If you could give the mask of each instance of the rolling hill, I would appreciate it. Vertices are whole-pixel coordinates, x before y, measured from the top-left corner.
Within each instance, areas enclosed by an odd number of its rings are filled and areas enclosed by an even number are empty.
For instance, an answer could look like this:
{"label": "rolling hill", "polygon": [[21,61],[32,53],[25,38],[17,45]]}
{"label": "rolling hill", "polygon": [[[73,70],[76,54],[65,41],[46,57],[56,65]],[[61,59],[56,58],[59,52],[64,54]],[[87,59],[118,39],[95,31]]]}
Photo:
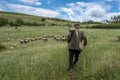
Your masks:
{"label": "rolling hill", "polygon": [[73,24],[74,22],[75,21],[70,21],[62,19],[54,18],[45,17],[39,16],[30,15],[26,14],[18,13],[8,12],[4,12],[0,11],[0,18],[4,18],[9,20],[10,21],[14,21],[18,18],[21,18],[23,21],[28,22],[34,22],[39,23],[43,22],[42,19],[46,19],[45,20],[44,22],[47,24],[56,23],[59,25],[60,24],[67,24],[68,23]]}

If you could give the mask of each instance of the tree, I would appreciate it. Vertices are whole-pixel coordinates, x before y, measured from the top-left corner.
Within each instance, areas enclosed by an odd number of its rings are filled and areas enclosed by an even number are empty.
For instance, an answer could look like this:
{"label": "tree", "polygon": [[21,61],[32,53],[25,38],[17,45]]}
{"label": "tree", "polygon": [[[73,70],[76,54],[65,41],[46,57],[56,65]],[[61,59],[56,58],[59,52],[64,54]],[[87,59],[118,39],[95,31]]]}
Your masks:
{"label": "tree", "polygon": [[15,26],[15,23],[12,21],[9,22],[10,26]]}
{"label": "tree", "polygon": [[15,21],[15,26],[19,26],[24,24],[24,22],[21,18],[17,18]]}
{"label": "tree", "polygon": [[119,16],[115,16],[111,17],[111,21],[112,23],[116,23],[120,22],[120,14]]}
{"label": "tree", "polygon": [[46,22],[44,21],[47,19],[43,18],[41,20],[42,22]]}

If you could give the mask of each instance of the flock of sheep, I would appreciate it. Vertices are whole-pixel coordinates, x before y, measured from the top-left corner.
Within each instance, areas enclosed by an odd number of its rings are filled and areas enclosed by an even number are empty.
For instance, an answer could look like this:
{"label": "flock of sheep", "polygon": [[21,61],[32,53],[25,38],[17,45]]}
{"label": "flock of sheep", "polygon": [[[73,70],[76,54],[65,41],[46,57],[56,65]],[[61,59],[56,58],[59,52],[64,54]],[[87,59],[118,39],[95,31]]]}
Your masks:
{"label": "flock of sheep", "polygon": [[67,41],[67,36],[63,36],[57,35],[56,36],[52,35],[43,35],[43,36],[35,38],[28,38],[22,39],[20,40],[20,44],[22,44],[31,42],[39,40],[46,41],[46,42],[51,38],[57,41],[62,41],[63,42]]}
{"label": "flock of sheep", "polygon": [[[51,39],[61,42],[59,41],[64,42],[68,41],[67,40],[67,36],[53,35],[44,35],[39,37],[33,38],[28,38],[20,39],[19,42],[20,44],[24,44],[29,43],[31,42],[40,40],[46,42],[50,39]],[[17,44],[13,44],[8,48],[13,49],[17,47]],[[0,41],[1,42],[8,42],[14,40],[10,38],[6,39],[8,40]]]}

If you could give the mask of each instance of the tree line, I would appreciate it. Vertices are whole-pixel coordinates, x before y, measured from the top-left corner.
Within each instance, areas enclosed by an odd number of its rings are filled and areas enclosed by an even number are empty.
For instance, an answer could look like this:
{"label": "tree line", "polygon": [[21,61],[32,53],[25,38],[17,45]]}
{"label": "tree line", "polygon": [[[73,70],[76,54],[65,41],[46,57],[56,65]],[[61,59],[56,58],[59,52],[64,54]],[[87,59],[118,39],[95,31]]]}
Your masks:
{"label": "tree line", "polygon": [[[41,18],[40,23],[34,22],[26,22],[22,19],[21,18],[17,18],[13,21],[11,21],[8,19],[4,18],[0,18],[0,26],[10,25],[11,26],[15,26],[15,27],[23,25],[32,26],[67,26],[72,27],[73,25],[72,24],[76,23],[74,22],[75,23],[68,21],[67,23],[67,20],[65,24],[53,23],[47,23],[46,20],[47,19],[49,18]],[[120,16],[115,16],[110,18],[112,19],[110,20],[106,20],[105,23],[95,22],[91,20],[84,22],[80,23],[79,21],[80,24],[88,24],[88,26],[84,27],[80,27],[83,28],[106,28],[104,29],[109,28],[113,28],[117,29],[115,28],[120,29]],[[57,19],[52,18],[52,20],[61,21],[65,21],[60,19],[55,18]],[[89,26],[89,24],[97,24],[93,26]]]}
{"label": "tree line", "polygon": [[41,18],[41,19],[40,23],[34,22],[26,22],[22,19],[21,18],[17,18],[13,21],[9,21],[9,19],[4,18],[0,18],[0,26],[10,25],[11,26],[17,26],[15,27],[23,25],[32,26],[67,26],[71,27],[72,26],[70,22],[66,22],[66,24],[50,23],[48,23],[46,22],[46,18]]}
{"label": "tree line", "polygon": [[[45,26],[45,23],[41,23],[33,22],[26,22],[20,18],[15,19],[15,21],[9,21],[9,19],[4,18],[0,18],[0,26],[10,25],[11,26],[19,26],[23,25],[34,26]],[[43,18],[40,20],[43,22],[46,20]]]}
{"label": "tree line", "polygon": [[109,20],[105,20],[104,23],[95,22],[91,20],[86,22],[82,22],[85,24],[97,24],[92,26],[88,25],[84,27],[81,28],[88,28],[92,29],[96,28],[103,29],[120,29],[120,15],[116,16],[111,17],[111,19]]}

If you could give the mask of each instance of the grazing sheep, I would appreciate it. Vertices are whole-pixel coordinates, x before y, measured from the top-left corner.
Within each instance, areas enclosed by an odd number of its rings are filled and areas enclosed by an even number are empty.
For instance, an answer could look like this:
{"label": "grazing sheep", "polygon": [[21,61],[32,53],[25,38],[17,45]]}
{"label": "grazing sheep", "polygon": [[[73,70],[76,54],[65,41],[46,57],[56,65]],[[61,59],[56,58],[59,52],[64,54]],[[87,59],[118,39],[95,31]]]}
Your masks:
{"label": "grazing sheep", "polygon": [[15,48],[17,47],[17,44],[15,44],[11,45]]}
{"label": "grazing sheep", "polygon": [[43,38],[43,41],[48,41],[48,39],[47,38]]}
{"label": "grazing sheep", "polygon": [[58,36],[54,36],[54,39],[58,38],[56,37]]}
{"label": "grazing sheep", "polygon": [[64,42],[65,40],[63,37],[62,41]]}
{"label": "grazing sheep", "polygon": [[61,36],[64,38],[66,36]]}
{"label": "grazing sheep", "polygon": [[57,41],[60,41],[60,38],[56,38]]}
{"label": "grazing sheep", "polygon": [[18,45],[14,44],[10,46],[10,49],[13,49],[17,47],[17,46]]}
{"label": "grazing sheep", "polygon": [[32,41],[35,41],[35,39],[33,38],[29,39]]}
{"label": "grazing sheep", "polygon": [[24,43],[28,43],[30,41],[26,39],[25,38]]}
{"label": "grazing sheep", "polygon": [[61,39],[63,42],[67,41],[67,37],[66,39],[65,37]]}
{"label": "grazing sheep", "polygon": [[26,43],[28,43],[30,41],[26,39],[22,39],[24,40],[20,40],[20,42],[21,44]]}
{"label": "grazing sheep", "polygon": [[67,41],[67,36],[62,36],[61,41],[63,41],[63,42]]}
{"label": "grazing sheep", "polygon": [[5,41],[8,42],[12,39],[9,38]]}
{"label": "grazing sheep", "polygon": [[39,37],[36,39],[41,40],[42,40],[42,37]]}
{"label": "grazing sheep", "polygon": [[24,42],[24,40],[20,40],[20,44],[23,44]]}
{"label": "grazing sheep", "polygon": [[24,40],[27,40],[29,43],[31,40],[31,38],[27,38]]}
{"label": "grazing sheep", "polygon": [[36,41],[39,39],[35,38],[33,39]]}
{"label": "grazing sheep", "polygon": [[62,36],[63,38],[67,38],[67,36]]}

